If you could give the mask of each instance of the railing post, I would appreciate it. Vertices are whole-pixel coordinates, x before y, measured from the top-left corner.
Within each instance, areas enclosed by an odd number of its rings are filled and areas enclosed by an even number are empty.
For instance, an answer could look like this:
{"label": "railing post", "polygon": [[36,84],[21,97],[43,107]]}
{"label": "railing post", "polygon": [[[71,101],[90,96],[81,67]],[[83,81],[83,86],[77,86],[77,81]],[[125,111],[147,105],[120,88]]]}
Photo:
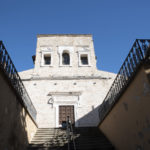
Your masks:
{"label": "railing post", "polygon": [[[138,45],[137,49],[137,53],[138,53],[140,59],[143,59],[144,57],[143,52],[142,54],[142,49],[141,48],[138,40],[136,40],[137,45]],[[140,58],[140,54],[142,57],[143,58]]]}

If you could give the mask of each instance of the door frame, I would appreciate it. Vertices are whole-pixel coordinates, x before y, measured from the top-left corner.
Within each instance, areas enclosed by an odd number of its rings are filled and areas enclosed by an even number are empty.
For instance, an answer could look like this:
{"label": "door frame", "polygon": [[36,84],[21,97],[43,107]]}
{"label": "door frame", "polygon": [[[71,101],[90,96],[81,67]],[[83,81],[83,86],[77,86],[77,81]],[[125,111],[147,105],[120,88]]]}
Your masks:
{"label": "door frame", "polygon": [[[66,107],[71,107],[69,108],[73,109],[73,113],[72,111],[73,115],[73,119],[72,117],[74,124],[75,122],[75,116],[74,105],[59,105],[59,115],[60,115],[60,109],[61,111],[60,107],[64,107],[66,109]],[[60,118],[61,120],[60,116],[59,117],[59,126],[60,124]],[[67,120],[67,115],[65,113],[66,118],[66,122]],[[66,112],[66,110],[64,111]],[[70,113],[71,115],[71,112]]]}
{"label": "door frame", "polygon": [[78,125],[76,118],[77,118],[77,110],[76,112],[77,108],[77,104],[60,104],[56,105],[56,128],[62,127],[63,126],[59,124],[59,106],[74,106],[74,115],[75,127],[79,126]]}

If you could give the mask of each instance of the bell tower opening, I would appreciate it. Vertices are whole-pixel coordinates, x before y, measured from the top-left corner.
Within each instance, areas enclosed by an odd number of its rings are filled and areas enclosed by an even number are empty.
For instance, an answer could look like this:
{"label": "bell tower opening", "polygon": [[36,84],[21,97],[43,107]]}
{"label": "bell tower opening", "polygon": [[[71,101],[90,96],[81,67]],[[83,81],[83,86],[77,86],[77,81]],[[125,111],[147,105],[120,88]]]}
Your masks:
{"label": "bell tower opening", "polygon": [[62,64],[65,65],[70,65],[70,57],[68,52],[64,51],[62,55]]}

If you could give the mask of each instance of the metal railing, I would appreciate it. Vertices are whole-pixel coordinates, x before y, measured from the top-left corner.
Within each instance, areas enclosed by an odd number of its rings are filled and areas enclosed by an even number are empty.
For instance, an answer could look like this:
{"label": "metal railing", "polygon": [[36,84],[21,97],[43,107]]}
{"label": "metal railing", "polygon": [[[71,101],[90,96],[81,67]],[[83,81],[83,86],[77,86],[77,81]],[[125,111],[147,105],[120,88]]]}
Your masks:
{"label": "metal railing", "polygon": [[70,119],[69,120],[69,116],[67,116],[66,128],[68,143],[68,150],[72,150],[71,145],[71,141],[73,144],[73,150],[76,150],[76,147],[74,137],[74,133],[72,123]]}
{"label": "metal railing", "polygon": [[150,39],[136,39],[129,53],[119,71],[111,87],[99,109],[99,113],[100,123],[102,122],[105,117],[112,108],[113,106],[117,101],[121,95],[125,90],[135,75],[141,65],[148,56],[150,56]]}
{"label": "metal railing", "polygon": [[0,69],[2,70],[9,81],[11,85],[12,86],[19,97],[22,103],[34,120],[35,122],[37,112],[36,111],[36,110],[26,90],[18,73],[8,53],[2,41],[0,41]]}

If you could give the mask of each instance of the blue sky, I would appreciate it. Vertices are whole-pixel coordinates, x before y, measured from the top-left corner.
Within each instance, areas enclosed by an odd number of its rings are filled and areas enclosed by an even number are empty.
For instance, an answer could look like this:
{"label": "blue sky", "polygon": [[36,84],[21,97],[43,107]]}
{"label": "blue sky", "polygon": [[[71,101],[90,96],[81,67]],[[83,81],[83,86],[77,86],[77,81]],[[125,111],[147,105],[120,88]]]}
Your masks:
{"label": "blue sky", "polygon": [[89,33],[93,34],[95,50],[97,57],[97,65],[98,69],[117,73],[129,51],[132,45],[136,38],[150,38],[150,13],[149,9],[150,5],[150,0],[1,0],[0,5],[0,38],[4,43],[18,71],[26,70],[33,67],[33,63],[31,57],[35,54],[36,44],[36,34],[58,34],[65,33],[84,34]]}

